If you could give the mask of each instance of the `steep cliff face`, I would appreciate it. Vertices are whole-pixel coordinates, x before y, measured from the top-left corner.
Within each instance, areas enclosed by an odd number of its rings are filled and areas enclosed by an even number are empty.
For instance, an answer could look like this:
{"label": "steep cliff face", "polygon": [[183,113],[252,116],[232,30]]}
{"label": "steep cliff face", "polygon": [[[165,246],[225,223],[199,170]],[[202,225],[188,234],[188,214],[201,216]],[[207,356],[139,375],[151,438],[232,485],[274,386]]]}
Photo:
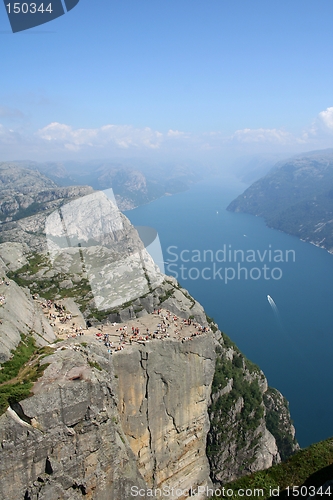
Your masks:
{"label": "steep cliff face", "polygon": [[[20,402],[11,401],[11,406],[0,418],[0,455],[1,499],[14,498],[21,499],[75,499],[84,496],[95,500],[132,498],[130,488],[135,487],[148,492],[150,487],[172,488],[185,490],[210,484],[209,466],[206,454],[206,438],[209,426],[207,404],[215,367],[215,339],[211,333],[187,341],[169,340],[153,341],[144,345],[129,346],[111,357],[105,348],[84,337],[84,342],[75,346],[71,340],[53,346],[59,346],[54,354],[40,361],[46,368],[43,375],[35,385],[33,396]],[[195,317],[207,325],[205,315],[201,306],[171,278],[140,299],[149,312],[162,303],[182,317]],[[0,331],[2,340],[10,333],[10,349],[14,349],[24,333],[28,335],[30,330],[22,318],[28,319],[30,309],[35,313],[34,324],[44,324],[52,333],[49,341],[55,340],[52,329],[28,292],[24,292],[15,282],[9,281],[10,285],[3,284],[7,291],[7,307],[11,308],[10,315],[18,324],[15,334],[5,328]],[[44,258],[28,263],[19,244],[6,243],[1,246],[4,272],[15,271],[23,262],[25,273],[33,269],[32,281],[50,271]],[[175,493],[164,498],[186,498],[186,494]]]}
{"label": "steep cliff face", "polygon": [[276,389],[269,387],[267,391],[263,394],[263,399],[266,410],[265,420],[266,418],[266,425],[270,432],[274,435],[279,451],[282,460],[284,460],[297,451],[299,447],[295,437],[295,429],[292,423],[289,410],[289,405],[287,401],[280,392]]}
{"label": "steep cliff face", "polygon": [[[281,461],[281,451],[284,459],[297,450],[298,446],[294,439],[295,431],[291,423],[289,411],[286,402],[278,397],[279,392],[268,387],[267,381],[262,371],[245,357],[224,333],[216,349],[217,355],[216,366],[212,388],[209,410],[211,425],[208,437],[207,452],[211,468],[211,474],[214,481],[224,483],[253,472],[267,468]],[[274,420],[275,414],[278,422]],[[272,419],[276,425],[272,425]]]}
{"label": "steep cliff face", "polygon": [[[206,455],[206,438],[209,425],[207,405],[215,367],[214,337],[211,333],[182,342],[176,340],[154,341],[146,345],[129,347],[110,357],[106,350],[95,342],[80,344],[73,342],[60,344],[53,354],[40,362],[49,364],[34,388],[34,395],[18,404],[13,404],[0,419],[0,474],[1,478],[0,499],[75,499],[83,497],[98,500],[131,499],[131,488],[135,486],[148,492],[149,488],[174,489],[184,491],[201,486],[210,485],[208,461]],[[163,494],[159,497],[185,499],[187,494]]]}
{"label": "steep cliff face", "polygon": [[[215,367],[214,337],[211,333],[182,342],[170,340],[161,342],[157,341],[139,348],[132,348],[130,352],[123,352],[114,357],[115,372],[118,376],[119,413],[121,424],[136,458],[139,470],[149,486],[153,488],[177,488],[184,491],[209,485],[209,466],[206,454],[206,438],[209,427],[207,404]],[[186,495],[176,495],[171,498],[186,499]]]}
{"label": "steep cliff face", "polygon": [[6,273],[10,270],[3,260],[0,256],[0,294],[1,298],[0,315],[0,362],[2,363],[10,358],[12,350],[16,348],[20,341],[22,335],[33,334],[37,345],[41,346],[46,345],[56,339],[53,329],[42,314],[30,295],[29,291],[24,290],[13,281],[7,278]]}
{"label": "steep cliff face", "polygon": [[[267,390],[267,383],[261,371],[245,359],[227,339],[221,340],[219,331],[210,332],[185,340],[167,339],[126,346],[125,350],[110,355],[105,347],[89,337],[81,337],[82,341],[73,338],[53,346],[54,354],[39,360],[46,368],[43,375],[34,385],[33,396],[20,402],[11,401],[11,407],[0,418],[0,474],[1,480],[0,499],[12,498],[38,500],[76,499],[82,496],[96,500],[131,499],[132,488],[141,489],[149,499],[151,488],[161,488],[160,498],[186,499],[190,488],[210,486],[210,473],[214,481],[225,481],[252,471],[268,467],[280,459],[275,439],[266,427],[263,395]],[[275,402],[273,410],[279,414],[278,406]],[[208,462],[206,452],[207,432],[208,436]],[[172,488],[179,491],[170,494]]]}
{"label": "steep cliff face", "polygon": [[33,396],[10,408],[0,418],[0,477],[0,499],[49,500],[63,499],[74,500],[84,498],[97,500],[130,499],[130,488],[134,485],[140,488],[145,488],[145,483],[138,470],[135,458],[120,427],[114,388],[114,379],[109,361],[102,350],[93,345],[87,348],[72,345],[63,350],[59,349],[55,354],[45,359],[45,363],[50,363],[43,376],[35,386]]}

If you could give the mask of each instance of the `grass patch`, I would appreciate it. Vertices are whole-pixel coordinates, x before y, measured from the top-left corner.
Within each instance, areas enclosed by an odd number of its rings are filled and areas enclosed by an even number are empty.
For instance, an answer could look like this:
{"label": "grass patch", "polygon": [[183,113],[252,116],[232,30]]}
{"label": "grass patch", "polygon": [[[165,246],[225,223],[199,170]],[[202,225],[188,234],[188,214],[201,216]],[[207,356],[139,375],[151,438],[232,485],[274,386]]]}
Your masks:
{"label": "grass patch", "polygon": [[43,211],[44,209],[44,203],[34,202],[31,204],[26,208],[22,208],[22,206],[15,214],[12,218],[13,222],[23,218],[31,216]]}
{"label": "grass patch", "polygon": [[144,271],[144,273],[147,283],[150,294],[153,290],[152,291],[151,281],[147,272],[145,268],[146,267],[143,267]]}
{"label": "grass patch", "polygon": [[89,365],[93,368],[95,368],[100,371],[102,371],[102,367],[100,366],[98,362],[94,361],[92,361],[88,360]]}
{"label": "grass patch", "polygon": [[[256,488],[262,489],[264,494],[259,496],[263,500],[270,498],[270,488],[279,488],[280,492],[279,498],[288,498],[286,488],[296,486],[305,486],[309,489],[310,486],[319,487],[332,478],[333,468],[333,438],[314,444],[307,448],[296,453],[286,461],[270,468],[253,474],[224,485],[225,489],[229,489],[233,490],[233,494],[230,498],[236,499],[245,497],[238,494],[240,489],[251,489],[252,491]],[[323,490],[322,498],[329,499],[333,492],[329,495],[325,495]],[[228,498],[221,496],[214,496],[213,499],[222,498]],[[293,496],[289,491],[289,498]]]}
{"label": "grass patch", "polygon": [[25,399],[30,396],[33,383],[29,382],[30,383],[16,384],[10,384],[0,387],[0,415],[2,415],[10,405]]}
{"label": "grass patch", "polygon": [[94,318],[98,321],[101,322],[107,318],[110,314],[119,314],[119,310],[117,309],[109,309],[100,311],[97,309],[92,309],[88,317],[88,319],[90,319]]}
{"label": "grass patch", "polygon": [[181,291],[185,297],[189,300],[190,300],[191,304],[190,309],[192,309],[194,307],[195,303],[195,301],[187,291],[183,289],[181,289]]}
{"label": "grass patch", "polygon": [[258,426],[264,414],[263,399],[257,379],[250,382],[245,379],[243,368],[244,358],[240,355],[235,355],[232,361],[218,356],[216,363],[216,369],[212,386],[212,394],[225,387],[230,379],[234,381],[230,392],[219,397],[213,402],[209,408],[209,412],[211,416],[211,427],[208,441],[207,452],[209,457],[215,454],[216,451],[221,449],[230,432],[230,414],[239,398],[243,398],[243,406],[240,413],[237,416],[237,431],[236,435],[237,449],[241,449],[246,445],[249,438],[248,431],[254,431]]}
{"label": "grass patch", "polygon": [[206,319],[208,323],[210,326],[211,330],[215,333],[218,329],[215,324],[214,319],[210,317],[206,314]]}
{"label": "grass patch", "polygon": [[31,357],[37,350],[33,336],[23,336],[21,341],[18,345],[16,349],[12,351],[13,355],[11,359],[2,364],[0,372],[0,384],[8,381],[16,377],[22,367]]}
{"label": "grass patch", "polygon": [[[289,414],[289,405],[286,399],[273,388],[269,387],[267,391],[264,394],[264,402],[266,409],[266,417],[265,415],[267,429],[272,433],[275,438],[279,451],[282,460],[284,460],[294,453],[296,441],[293,435],[286,433],[286,416],[283,418],[283,406],[286,414]],[[290,420],[290,426],[292,423]]]}
{"label": "grass patch", "polygon": [[166,300],[174,295],[174,288],[171,289],[167,290],[166,290],[164,295],[160,296],[159,299],[159,303],[161,304],[166,301]]}
{"label": "grass patch", "polygon": [[246,367],[250,373],[254,373],[254,372],[259,374],[261,371],[258,365],[257,365],[244,356],[243,355],[239,350],[235,343],[231,341],[231,339],[223,332],[222,331],[222,335],[224,346],[227,348],[231,348],[239,354],[243,356],[245,361]]}
{"label": "grass patch", "polygon": [[58,284],[66,279],[72,279],[73,275],[60,273],[52,278],[48,278],[43,275],[39,277],[35,275],[42,270],[46,272],[52,268],[51,264],[47,256],[42,254],[30,254],[28,257],[28,263],[17,270],[8,273],[8,277],[17,283],[20,287],[28,287],[33,294],[37,294],[47,300],[51,300],[72,297],[80,304],[81,308],[85,309],[91,298],[91,288],[87,278],[82,278],[78,283],[74,283],[72,288],[68,289],[61,289]]}
{"label": "grass patch", "polygon": [[[231,443],[234,447],[236,457],[241,450],[244,456],[241,465],[235,465],[239,474],[250,465],[254,459],[256,447],[258,443],[258,437],[255,432],[263,420],[265,408],[263,402],[263,396],[259,385],[260,371],[249,377],[249,373],[255,370],[255,366],[245,357],[226,335],[222,334],[223,338],[216,350],[216,360],[215,371],[211,389],[212,401],[208,409],[211,426],[207,438],[207,456],[209,460],[213,477],[221,466],[218,462],[223,450]],[[228,348],[232,348],[233,352],[232,359],[227,358],[224,351]],[[231,382],[229,391],[223,393],[223,390]]]}
{"label": "grass patch", "polygon": [[50,267],[50,263],[47,256],[42,254],[31,254],[27,257],[28,263],[23,266],[15,271],[10,271],[7,276],[15,280],[15,276],[28,273],[27,274],[31,275],[35,274],[39,271],[41,267]]}
{"label": "grass patch", "polygon": [[8,406],[27,398],[31,395],[31,390],[35,381],[42,375],[48,364],[40,365],[40,360],[46,356],[51,354],[55,351],[47,346],[42,348],[38,348],[32,335],[27,336],[23,336],[21,341],[15,350],[11,359],[2,364],[0,372],[0,415],[5,412]]}

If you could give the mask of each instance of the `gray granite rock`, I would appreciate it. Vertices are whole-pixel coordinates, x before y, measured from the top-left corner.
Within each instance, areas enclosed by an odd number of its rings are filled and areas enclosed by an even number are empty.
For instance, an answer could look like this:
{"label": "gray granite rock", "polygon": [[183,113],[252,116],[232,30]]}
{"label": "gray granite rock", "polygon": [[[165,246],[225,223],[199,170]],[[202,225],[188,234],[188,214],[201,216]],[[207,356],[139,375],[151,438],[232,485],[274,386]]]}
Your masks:
{"label": "gray granite rock", "polygon": [[[24,290],[18,286],[15,282],[6,278],[6,282],[0,285],[0,294],[6,298],[4,304],[0,306],[0,362],[7,360],[11,355],[11,351],[16,348],[20,341],[22,334],[27,335],[32,332],[36,341],[37,345],[43,346],[53,342],[56,338],[52,328],[43,314],[39,305],[33,299],[28,290]],[[4,273],[6,268],[2,268]]]}
{"label": "gray granite rock", "polygon": [[[135,458],[120,425],[112,373],[91,367],[88,361],[93,362],[94,356],[90,357],[83,349],[79,352],[72,349],[58,351],[47,360],[50,364],[35,387],[35,395],[21,403],[23,414],[30,424],[23,420],[11,409],[0,417],[0,500],[17,499],[75,500],[81,498],[104,500],[129,499],[132,484],[144,489],[146,485],[138,470]],[[104,357],[106,352],[100,351],[99,356]]]}

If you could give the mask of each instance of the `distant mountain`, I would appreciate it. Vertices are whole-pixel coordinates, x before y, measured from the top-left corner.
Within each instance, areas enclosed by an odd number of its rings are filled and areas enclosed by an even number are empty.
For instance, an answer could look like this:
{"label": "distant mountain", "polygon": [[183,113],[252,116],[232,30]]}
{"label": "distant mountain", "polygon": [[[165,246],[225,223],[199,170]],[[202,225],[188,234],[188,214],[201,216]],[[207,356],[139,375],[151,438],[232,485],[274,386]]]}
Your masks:
{"label": "distant mountain", "polygon": [[269,155],[260,155],[244,156],[239,158],[232,164],[233,172],[241,181],[247,185],[251,184],[265,175],[272,169],[277,162],[287,158],[289,155],[275,154]]}
{"label": "distant mountain", "polygon": [[72,200],[92,193],[93,189],[89,186],[67,186],[59,187],[54,182],[38,171],[19,167],[16,163],[4,162],[0,164],[0,243],[7,241],[23,242],[35,250],[41,246],[41,239],[46,239],[43,235],[45,219],[51,212]]}
{"label": "distant mountain", "polygon": [[187,190],[193,182],[198,182],[202,177],[198,167],[181,163],[171,164],[150,164],[135,159],[131,161],[97,160],[83,161],[47,162],[41,163],[29,161],[16,162],[22,167],[39,171],[60,186],[79,185],[91,185],[95,190],[113,189],[120,210],[130,209],[145,204],[166,194],[172,194]]}
{"label": "distant mountain", "polygon": [[87,186],[69,187],[59,187],[51,180],[37,170],[33,171],[19,167],[15,164],[8,162],[0,163],[0,221],[1,223],[14,221],[42,212],[52,209],[62,203],[64,199],[73,198],[92,192],[92,188]]}
{"label": "distant mountain", "polygon": [[252,184],[243,194],[239,196],[226,208],[230,211],[243,212],[263,217],[269,226],[297,236],[303,240],[308,241],[325,248],[333,253],[333,149],[320,151],[316,151],[297,156],[276,164],[274,168],[264,177]]}

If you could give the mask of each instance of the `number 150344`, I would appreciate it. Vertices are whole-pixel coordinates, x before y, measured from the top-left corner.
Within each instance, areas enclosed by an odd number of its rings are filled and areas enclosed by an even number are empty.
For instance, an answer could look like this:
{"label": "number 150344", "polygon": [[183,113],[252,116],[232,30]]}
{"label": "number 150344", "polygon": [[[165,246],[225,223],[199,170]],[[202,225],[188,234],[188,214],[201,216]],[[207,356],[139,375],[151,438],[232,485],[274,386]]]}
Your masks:
{"label": "number 150344", "polygon": [[6,4],[6,9],[7,7],[8,14],[24,14],[47,13],[51,14],[53,11],[52,6],[52,2],[44,6],[44,3],[36,4],[38,3],[28,3],[14,2]]}
{"label": "number 150344", "polygon": [[287,495],[289,497],[310,497],[314,496],[326,498],[331,496],[333,494],[333,490],[329,484],[327,487],[321,486],[322,487],[308,486],[302,486],[296,486],[290,487],[289,485],[286,489]]}

